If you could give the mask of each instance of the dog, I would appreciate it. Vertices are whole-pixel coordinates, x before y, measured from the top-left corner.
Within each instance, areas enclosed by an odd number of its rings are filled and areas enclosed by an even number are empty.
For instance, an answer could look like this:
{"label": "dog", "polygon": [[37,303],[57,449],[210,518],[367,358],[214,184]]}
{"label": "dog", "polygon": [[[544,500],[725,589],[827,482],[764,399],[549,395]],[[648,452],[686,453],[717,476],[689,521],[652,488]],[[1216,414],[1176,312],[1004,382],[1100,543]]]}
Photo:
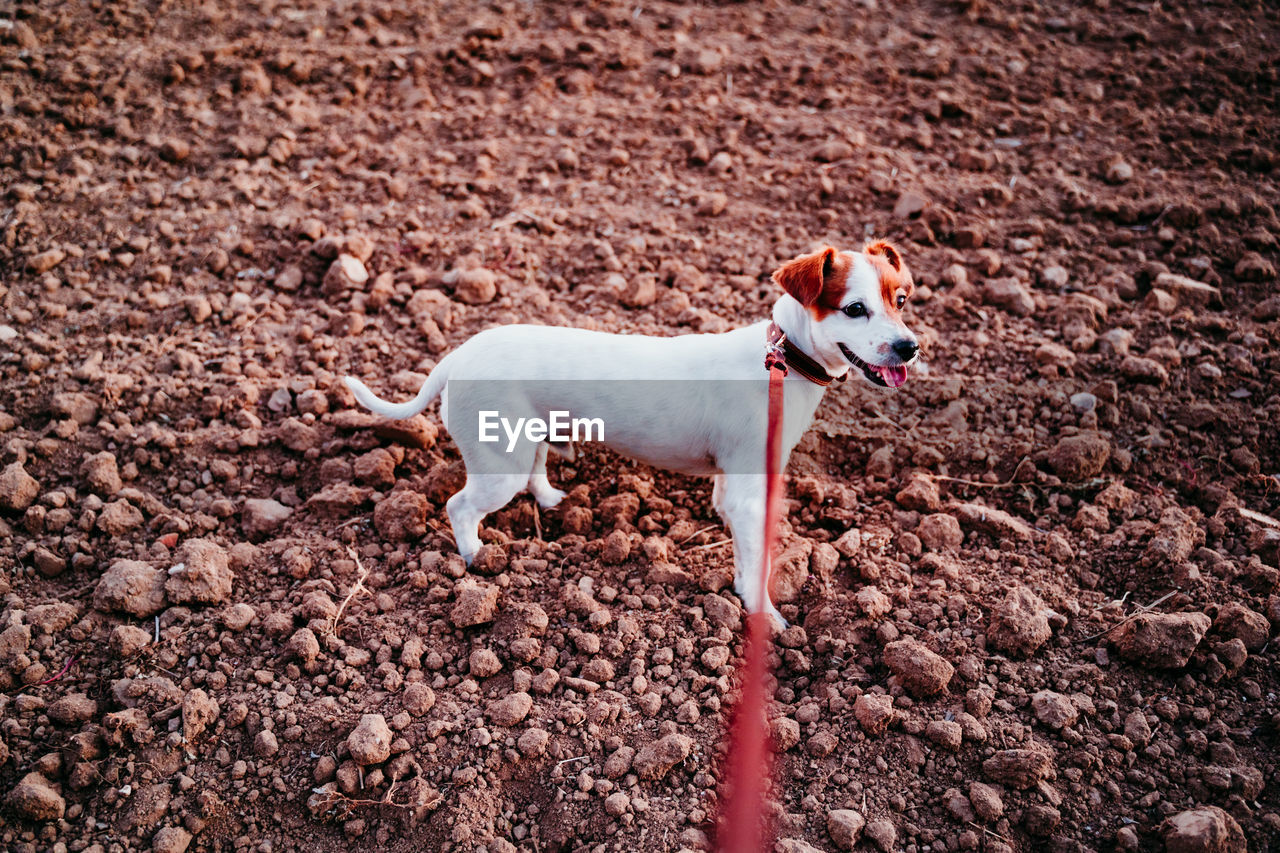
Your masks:
{"label": "dog", "polygon": [[626,457],[683,474],[714,477],[713,505],[731,532],[735,559],[735,589],[749,613],[765,611],[781,625],[786,624],[760,583],[767,564],[765,551],[767,350],[786,362],[780,468],[807,429],[829,383],[852,374],[879,388],[900,388],[920,347],[905,323],[901,312],[914,289],[913,278],[896,247],[882,240],[851,252],[830,247],[789,260],[771,276],[784,292],[772,308],[772,319],[723,333],[663,337],[623,335],[560,327],[509,325],[481,331],[439,361],[412,401],[396,404],[377,397],[357,378],[343,380],[365,408],[392,419],[414,416],[441,395],[441,415],[467,467],[466,485],[447,501],[446,508],[459,552],[469,565],[480,547],[479,524],[526,488],[542,508],[554,508],[566,495],[548,481],[546,465],[550,444],[543,429],[499,443],[466,427],[498,411],[525,421],[559,413],[586,414],[603,423],[601,442]]}

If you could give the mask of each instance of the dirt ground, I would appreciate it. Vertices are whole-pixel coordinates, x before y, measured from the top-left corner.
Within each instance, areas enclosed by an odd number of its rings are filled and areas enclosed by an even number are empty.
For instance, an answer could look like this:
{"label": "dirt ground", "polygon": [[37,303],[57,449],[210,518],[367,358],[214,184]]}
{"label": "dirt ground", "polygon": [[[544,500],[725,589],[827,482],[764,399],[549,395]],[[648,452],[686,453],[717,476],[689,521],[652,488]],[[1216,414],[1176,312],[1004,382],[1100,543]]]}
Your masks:
{"label": "dirt ground", "polygon": [[722,330],[766,317],[778,263],[823,244],[856,249],[869,235],[895,240],[921,286],[906,317],[924,343],[924,362],[897,394],[852,381],[831,390],[793,461],[776,597],[793,626],[776,639],[771,724],[778,743],[773,824],[781,851],[1280,850],[1280,440],[1280,292],[1277,288],[1280,13],[1273,4],[1164,2],[676,3],[95,2],[6,3],[0,10],[0,848],[15,851],[661,851],[712,846],[723,738],[742,635],[730,551],[704,483],[648,469],[590,448],[551,472],[571,498],[545,513],[525,495],[488,519],[483,553],[468,571],[451,545],[442,503],[459,486],[460,461],[435,411],[398,425],[364,414],[338,379],[351,372],[388,397],[408,398],[441,355],[487,325],[524,321],[663,334]]}

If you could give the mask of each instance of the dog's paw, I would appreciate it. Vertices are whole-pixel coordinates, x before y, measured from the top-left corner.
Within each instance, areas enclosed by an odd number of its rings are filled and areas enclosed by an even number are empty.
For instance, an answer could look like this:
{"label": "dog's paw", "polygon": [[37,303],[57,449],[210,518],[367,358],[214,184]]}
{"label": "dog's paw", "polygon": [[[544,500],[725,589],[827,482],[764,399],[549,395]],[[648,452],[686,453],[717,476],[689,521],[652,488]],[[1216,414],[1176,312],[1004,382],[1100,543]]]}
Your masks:
{"label": "dog's paw", "polygon": [[765,611],[768,616],[770,617],[779,633],[785,630],[789,627],[789,623],[772,603],[769,603]]}
{"label": "dog's paw", "polygon": [[541,509],[552,509],[558,506],[563,500],[567,496],[567,492],[559,489],[553,488],[541,491],[534,496]]}

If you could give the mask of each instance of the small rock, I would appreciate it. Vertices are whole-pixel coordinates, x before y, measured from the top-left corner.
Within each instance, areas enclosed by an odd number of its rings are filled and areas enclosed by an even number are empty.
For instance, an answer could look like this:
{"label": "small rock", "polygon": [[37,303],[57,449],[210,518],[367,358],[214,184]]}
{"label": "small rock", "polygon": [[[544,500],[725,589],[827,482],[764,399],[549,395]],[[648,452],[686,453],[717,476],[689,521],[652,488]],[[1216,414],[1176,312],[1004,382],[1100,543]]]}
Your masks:
{"label": "small rock", "polygon": [[847,850],[854,850],[865,826],[865,818],[858,812],[851,809],[828,810],[827,817],[827,830],[833,842],[838,849]]}
{"label": "small rock", "polygon": [[1069,482],[1077,482],[1097,476],[1103,469],[1110,458],[1111,448],[1109,441],[1095,433],[1083,433],[1062,438],[1050,452],[1048,459],[1049,464],[1056,474]]}
{"label": "small rock", "polygon": [[950,751],[958,751],[962,745],[963,735],[962,727],[958,722],[943,720],[933,720],[928,723],[925,730],[925,736],[934,743]]}
{"label": "small rock", "polygon": [[1250,652],[1259,653],[1267,643],[1270,637],[1271,625],[1266,617],[1238,602],[1230,602],[1222,606],[1214,623],[1214,629],[1225,636],[1241,640]]}
{"label": "small rock", "polygon": [[1110,637],[1122,658],[1146,667],[1176,669],[1184,667],[1211,625],[1209,617],[1202,613],[1177,613],[1173,614],[1143,613],[1118,628]]}
{"label": "small rock", "polygon": [[234,575],[229,566],[228,553],[218,544],[210,540],[197,538],[184,541],[175,555],[180,564],[171,569],[165,588],[170,602],[174,604],[222,604],[231,597]]}
{"label": "small rock", "polygon": [[87,482],[91,490],[96,494],[105,498],[113,496],[123,488],[123,483],[119,473],[117,459],[114,453],[106,451],[90,455],[81,466],[80,474]]}
{"label": "small rock", "polygon": [[353,255],[347,254],[340,254],[330,265],[322,281],[322,291],[328,296],[338,296],[353,290],[362,289],[369,279],[369,273],[363,262]]}
{"label": "small rock", "polygon": [[[812,156],[815,161],[825,163],[837,162],[852,157],[855,152],[853,146],[846,141],[837,139],[823,142],[814,149]],[[918,212],[924,205],[923,196],[919,196],[921,205],[914,211]],[[907,213],[897,213],[899,208],[895,207],[895,215],[902,216],[911,215]],[[916,203],[914,198],[905,206],[909,207]],[[897,204],[903,205],[901,198]]]}
{"label": "small rock", "polygon": [[1134,172],[1132,166],[1122,159],[1117,157],[1105,167],[1104,177],[1107,182],[1113,184],[1122,184],[1132,179]]}
{"label": "small rock", "polygon": [[303,664],[304,668],[309,668],[317,659],[321,649],[318,639],[313,631],[309,628],[304,627],[295,632],[286,644],[285,649],[287,654],[298,659]]}
{"label": "small rock", "polygon": [[987,303],[1003,309],[1017,316],[1029,316],[1035,312],[1036,306],[1034,299],[1028,290],[1017,279],[1011,278],[989,279],[984,285],[982,292],[983,300]]}
{"label": "small rock", "polygon": [[183,853],[188,849],[192,839],[192,834],[182,827],[167,826],[156,832],[152,839],[152,853]]}
{"label": "small rock", "polygon": [[1216,806],[1205,806],[1195,809],[1184,811],[1167,819],[1161,826],[1161,834],[1164,840],[1167,853],[1238,853],[1247,849],[1245,837],[1237,821],[1228,813]]}
{"label": "small rock", "polygon": [[415,490],[401,489],[390,494],[376,505],[374,513],[374,525],[382,537],[390,542],[411,541],[421,538],[428,529],[426,521],[430,506],[429,502],[425,496]]}
{"label": "small rock", "polygon": [[24,511],[34,502],[40,491],[40,483],[26,472],[21,462],[15,461],[6,466],[0,473],[0,508],[20,512]]}
{"label": "small rock", "polygon": [[529,713],[533,706],[532,696],[525,692],[516,692],[492,703],[488,706],[487,715],[495,725],[506,727],[514,726],[523,720]]}
{"label": "small rock", "polygon": [[475,305],[491,302],[497,296],[497,275],[491,270],[483,266],[465,269],[454,269],[442,276],[444,283],[453,287],[455,297],[462,302]]}
{"label": "small rock", "polygon": [[1135,710],[1126,716],[1124,726],[1124,735],[1135,745],[1139,748],[1145,746],[1149,742],[1152,735],[1152,731],[1145,715],[1141,710]]}
{"label": "small rock", "polygon": [[633,763],[634,770],[641,779],[656,780],[665,776],[673,767],[686,759],[692,751],[693,745],[692,739],[682,734],[673,733],[645,745],[637,754]]}
{"label": "small rock", "polygon": [[65,801],[60,792],[59,788],[38,772],[31,772],[24,776],[6,797],[6,802],[20,818],[32,821],[51,821],[63,819],[66,807]]}
{"label": "small rock", "polygon": [[913,695],[922,698],[938,694],[945,690],[955,671],[950,663],[914,639],[908,638],[889,643],[884,650],[884,661]]}
{"label": "small rock", "polygon": [[141,617],[151,616],[165,607],[165,574],[145,563],[131,560],[117,560],[103,575],[96,586],[93,599],[95,609],[106,612],[118,611]]}
{"label": "small rock", "polygon": [[406,687],[401,697],[402,705],[409,714],[415,717],[420,717],[427,713],[435,704],[434,691],[428,686],[420,682],[413,682]]}
{"label": "small rock", "polygon": [[864,836],[871,841],[884,853],[889,853],[896,849],[897,836],[896,829],[891,821],[883,818],[869,822],[864,831]]}
{"label": "small rock", "polygon": [[1033,695],[1032,702],[1033,713],[1040,722],[1052,729],[1059,729],[1073,725],[1078,717],[1078,709],[1068,697],[1052,691],[1042,690]]}
{"label": "small rock", "polygon": [[133,656],[152,642],[153,634],[137,626],[129,625],[118,625],[113,629],[108,641],[108,648],[116,655],[121,658],[128,658]]}
{"label": "small rock", "polygon": [[909,190],[900,194],[893,209],[893,215],[898,218],[909,218],[920,214],[928,204],[928,200],[921,192]]}
{"label": "small rock", "polygon": [[279,528],[292,514],[293,510],[273,499],[249,499],[244,502],[242,513],[242,526],[246,535],[252,538],[265,538]]}
{"label": "small rock", "polygon": [[37,254],[28,259],[27,268],[30,273],[37,275],[41,275],[51,270],[63,261],[66,257],[66,252],[59,248],[53,248]]}
{"label": "small rock", "polygon": [[502,670],[502,664],[497,655],[491,649],[484,648],[474,650],[469,657],[469,673],[476,678],[489,678]]}
{"label": "small rock", "polygon": [[1050,777],[1053,772],[1053,758],[1049,753],[1038,749],[1021,748],[998,751],[983,763],[984,773],[995,782],[1019,789],[1025,789],[1033,787],[1041,781]]}
{"label": "small rock", "polygon": [[279,750],[279,745],[276,736],[269,730],[264,729],[257,734],[254,741],[254,751],[257,756],[261,758],[270,758],[276,755]]}
{"label": "small rock", "polygon": [[75,392],[54,394],[50,406],[53,413],[60,418],[73,420],[81,426],[90,425],[98,418],[99,407],[96,401],[86,394]]}
{"label": "small rock", "polygon": [[549,732],[539,728],[530,728],[523,733],[517,741],[517,746],[521,754],[527,756],[534,756],[541,755],[545,750],[550,738]]}
{"label": "small rock", "polygon": [[892,697],[883,694],[865,693],[856,698],[854,705],[854,715],[863,731],[870,736],[877,736],[883,734],[897,717],[897,712],[894,708]]}
{"label": "small rock", "polygon": [[203,690],[198,688],[188,692],[183,698],[181,711],[184,740],[189,744],[201,735],[219,716],[221,709],[219,704]]}
{"label": "small rock", "polygon": [[97,528],[106,535],[113,537],[121,537],[144,524],[144,518],[140,510],[133,506],[126,500],[116,500],[105,505],[99,515],[97,521]]}
{"label": "small rock", "polygon": [[362,716],[360,722],[347,738],[347,745],[352,758],[358,765],[366,766],[383,762],[390,756],[392,733],[382,714],[367,714]]}
{"label": "small rock", "polygon": [[496,613],[500,589],[496,585],[468,580],[461,581],[456,590],[456,602],[450,614],[450,620],[455,627],[465,627],[492,621]]}
{"label": "small rock", "polygon": [[97,712],[97,703],[82,693],[70,693],[56,700],[49,705],[47,712],[50,719],[62,725],[73,725],[86,722],[94,717]]}
{"label": "small rock", "polygon": [[975,814],[981,821],[989,823],[997,820],[1003,815],[1004,805],[1000,794],[996,788],[981,782],[975,781],[970,784],[968,795]]}
{"label": "small rock", "polygon": [[1048,609],[1044,602],[1028,588],[1018,585],[1009,591],[998,609],[992,614],[987,631],[988,643],[996,649],[1012,655],[1030,655],[1051,638],[1052,632],[1047,616]]}
{"label": "small rock", "polygon": [[942,513],[933,513],[922,518],[915,532],[926,549],[938,551],[957,551],[963,543],[963,532],[957,519],[950,515]]}
{"label": "small rock", "polygon": [[1059,265],[1051,265],[1042,269],[1039,274],[1039,278],[1040,284],[1048,288],[1059,289],[1065,287],[1069,280],[1069,272],[1063,267]]}
{"label": "small rock", "polygon": [[650,306],[657,300],[657,277],[651,273],[642,273],[634,274],[629,281],[619,276],[620,282],[614,282],[618,299],[623,305],[632,308],[640,308]]}

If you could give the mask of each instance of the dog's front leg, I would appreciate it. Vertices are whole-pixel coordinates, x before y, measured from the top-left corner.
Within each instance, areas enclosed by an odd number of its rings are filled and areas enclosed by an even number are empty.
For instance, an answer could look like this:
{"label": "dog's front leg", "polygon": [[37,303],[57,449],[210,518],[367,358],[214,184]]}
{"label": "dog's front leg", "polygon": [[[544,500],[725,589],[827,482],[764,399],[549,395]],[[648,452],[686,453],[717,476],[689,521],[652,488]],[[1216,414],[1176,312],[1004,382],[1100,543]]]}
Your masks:
{"label": "dog's front leg", "polygon": [[786,628],[787,622],[772,603],[767,589],[763,589],[762,576],[766,569],[766,558],[764,529],[766,504],[766,476],[754,474],[721,474],[716,477],[713,492],[713,504],[729,527],[733,540],[735,560],[735,590],[749,613],[766,612],[782,627]]}

